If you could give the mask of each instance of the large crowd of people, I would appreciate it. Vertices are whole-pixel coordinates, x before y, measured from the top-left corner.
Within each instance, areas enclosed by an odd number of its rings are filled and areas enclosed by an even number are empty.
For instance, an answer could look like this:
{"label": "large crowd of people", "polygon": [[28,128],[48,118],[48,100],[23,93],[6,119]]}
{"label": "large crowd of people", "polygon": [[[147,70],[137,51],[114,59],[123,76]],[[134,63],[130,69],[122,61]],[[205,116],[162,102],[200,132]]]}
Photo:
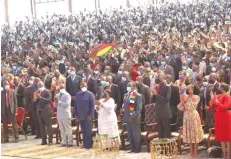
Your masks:
{"label": "large crowd of people", "polygon": [[[137,153],[141,151],[141,131],[145,130],[141,123],[145,121],[145,106],[155,102],[155,113],[159,138],[171,138],[171,123],[177,123],[178,127],[183,126],[183,142],[190,144],[190,156],[194,158],[199,155],[198,145],[203,139],[203,133],[202,124],[210,128],[215,127],[215,139],[222,144],[223,155],[225,159],[230,159],[231,145],[231,99],[230,95],[231,85],[231,1],[223,0],[214,0],[184,4],[169,4],[157,8],[152,5],[126,9],[116,9],[103,12],[90,12],[84,11],[77,15],[64,16],[56,14],[44,17],[40,20],[17,21],[13,26],[2,25],[1,48],[1,112],[4,134],[4,142],[8,142],[8,135],[7,122],[10,117],[13,126],[15,141],[19,141],[16,122],[17,108],[22,107],[27,111],[31,121],[31,134],[42,139],[42,145],[53,144],[51,125],[52,110],[51,105],[57,106],[57,117],[62,139],[61,146],[73,146],[73,142],[71,126],[71,118],[76,118],[76,122],[80,123],[83,136],[83,148],[92,148],[92,119],[98,119],[98,133],[112,138],[119,137],[117,121],[121,119],[126,125],[132,153]],[[118,47],[105,55],[98,57],[94,60],[88,58],[95,45],[112,43]],[[207,120],[211,117],[215,119],[214,123],[207,125]],[[179,122],[179,117],[183,118],[183,122]],[[47,143],[47,133],[49,137]]]}

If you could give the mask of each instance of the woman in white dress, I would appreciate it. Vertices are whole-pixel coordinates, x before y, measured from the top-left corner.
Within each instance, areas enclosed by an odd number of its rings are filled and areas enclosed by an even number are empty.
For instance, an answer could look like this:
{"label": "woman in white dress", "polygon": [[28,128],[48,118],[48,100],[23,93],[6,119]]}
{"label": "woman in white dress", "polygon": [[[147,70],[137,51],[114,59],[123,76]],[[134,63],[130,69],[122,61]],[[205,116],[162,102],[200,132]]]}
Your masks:
{"label": "woman in white dress", "polygon": [[98,132],[100,136],[106,136],[109,138],[118,138],[118,144],[119,142],[119,133],[117,121],[117,117],[115,111],[115,104],[114,99],[110,98],[111,92],[108,88],[104,92],[104,98],[96,102],[96,110],[98,114]]}

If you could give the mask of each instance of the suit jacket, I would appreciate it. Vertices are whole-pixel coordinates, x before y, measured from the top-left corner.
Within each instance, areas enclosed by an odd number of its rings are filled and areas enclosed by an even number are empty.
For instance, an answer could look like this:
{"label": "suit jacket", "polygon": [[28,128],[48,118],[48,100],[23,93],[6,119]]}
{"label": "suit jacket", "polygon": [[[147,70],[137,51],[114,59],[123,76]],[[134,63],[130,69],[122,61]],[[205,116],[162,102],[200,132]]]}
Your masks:
{"label": "suit jacket", "polygon": [[129,118],[133,119],[132,120],[132,123],[139,124],[141,124],[141,118],[142,102],[142,98],[140,94],[136,92],[136,96],[134,104],[134,111],[131,115],[130,110],[130,95],[133,93],[128,93],[125,95],[125,99],[123,104],[124,112],[123,120],[125,123],[129,123]]}
{"label": "suit jacket", "polygon": [[34,86],[32,85],[30,85],[26,87],[24,92],[25,102],[25,109],[28,110],[32,108],[34,101]]}
{"label": "suit jacket", "polygon": [[96,79],[91,76],[88,80],[87,85],[87,89],[95,95],[96,95],[98,86],[97,81]]}
{"label": "suit jacket", "polygon": [[81,91],[76,94],[75,101],[75,106],[74,108],[75,112],[75,116],[78,117],[79,120],[86,120],[88,116],[91,116],[93,119],[94,115],[95,101],[95,97],[93,93],[87,90],[88,91],[82,92],[84,91]]}
{"label": "suit jacket", "polygon": [[58,93],[56,96],[58,100],[57,107],[57,119],[70,119],[71,117],[71,95],[67,92],[63,93]]}
{"label": "suit jacket", "polygon": [[149,87],[144,84],[139,84],[141,85],[137,85],[138,90],[138,94],[139,92],[142,96],[143,95],[144,100],[143,105],[146,105],[151,103],[151,92]]}
{"label": "suit jacket", "polygon": [[114,84],[111,84],[110,88],[111,92],[111,98],[113,98],[115,102],[116,105],[117,103],[117,109],[119,104],[120,105],[122,104],[120,103],[121,101],[120,91],[118,86]]}
{"label": "suit jacket", "polygon": [[150,77],[146,76],[143,77],[143,82],[146,86],[150,87],[151,83],[151,81]]}
{"label": "suit jacket", "polygon": [[39,91],[38,94],[39,92],[41,97],[38,99],[38,103],[37,106],[38,110],[41,110],[42,115],[48,116],[46,115],[51,116],[52,114],[52,110],[50,106],[51,103],[52,95],[51,91],[47,89],[46,89],[42,92]]}
{"label": "suit jacket", "polygon": [[127,80],[125,81],[121,81],[119,85],[120,95],[121,99],[120,100],[120,105],[117,105],[117,109],[121,110],[120,109],[121,107],[123,102],[124,96],[127,92],[127,86],[130,81],[131,80]]}
{"label": "suit jacket", "polygon": [[170,88],[171,86],[171,93],[170,102],[170,106],[172,106],[176,107],[177,110],[177,106],[180,102],[180,98],[179,89],[176,85],[172,84],[171,84]]}
{"label": "suit jacket", "polygon": [[52,74],[45,74],[47,75],[43,75],[40,77],[41,79],[44,83],[46,89],[50,89],[51,87],[52,79],[54,78]]}
{"label": "suit jacket", "polygon": [[175,75],[173,67],[169,65],[166,65],[165,70],[164,68],[164,73],[172,76],[174,82],[175,80]]}
{"label": "suit jacket", "polygon": [[157,95],[153,96],[153,102],[155,103],[156,111],[156,117],[157,119],[161,119],[172,118],[172,114],[171,112],[170,105],[169,101],[170,103],[171,93],[171,87],[168,86],[164,83],[159,84],[161,85],[160,91]]}
{"label": "suit jacket", "polygon": [[72,96],[74,96],[81,90],[80,87],[82,81],[82,77],[78,75],[75,75],[74,80],[72,80],[72,76],[68,76],[67,80],[66,81],[66,91]]}
{"label": "suit jacket", "polygon": [[[10,89],[8,90],[9,106],[12,113],[13,114],[15,114],[17,111],[18,106],[16,94],[14,90]],[[6,111],[6,90],[2,90],[1,93],[1,114],[4,115]]]}
{"label": "suit jacket", "polygon": [[18,88],[17,89],[16,91],[15,89],[16,92],[18,104],[18,106],[23,107],[24,107],[25,103],[24,102],[24,96],[25,86],[23,84],[19,84]]}
{"label": "suit jacket", "polygon": [[54,85],[58,86],[61,84],[64,84],[66,88],[66,78],[64,76],[60,75],[58,79],[55,77],[53,77],[52,82],[52,84],[56,84]]}
{"label": "suit jacket", "polygon": [[121,82],[122,75],[120,74],[116,74],[115,76],[115,80],[114,84],[118,85],[119,87],[119,83]]}

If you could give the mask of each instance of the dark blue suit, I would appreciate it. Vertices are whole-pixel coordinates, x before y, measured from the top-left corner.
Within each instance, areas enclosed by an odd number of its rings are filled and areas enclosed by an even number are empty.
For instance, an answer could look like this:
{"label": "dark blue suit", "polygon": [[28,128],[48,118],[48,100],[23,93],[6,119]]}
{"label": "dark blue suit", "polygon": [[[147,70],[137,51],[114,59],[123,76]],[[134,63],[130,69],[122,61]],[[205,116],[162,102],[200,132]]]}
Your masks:
{"label": "dark blue suit", "polygon": [[88,91],[84,92],[82,91],[76,94],[75,102],[75,106],[74,108],[76,117],[78,118],[80,122],[81,128],[83,135],[83,146],[86,148],[92,148],[92,144],[93,142],[92,137],[93,139],[92,132],[92,121],[90,121],[86,118],[90,115],[93,119],[95,103],[95,97],[93,93],[87,90]]}

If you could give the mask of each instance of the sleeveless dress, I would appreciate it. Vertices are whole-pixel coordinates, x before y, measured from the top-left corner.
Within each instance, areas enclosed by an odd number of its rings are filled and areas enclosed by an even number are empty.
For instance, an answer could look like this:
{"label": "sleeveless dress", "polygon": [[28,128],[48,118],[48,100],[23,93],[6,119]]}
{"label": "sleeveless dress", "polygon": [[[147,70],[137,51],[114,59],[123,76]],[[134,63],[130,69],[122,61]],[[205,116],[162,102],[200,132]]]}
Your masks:
{"label": "sleeveless dress", "polygon": [[194,95],[193,97],[188,99],[188,100],[183,106],[181,105],[178,106],[179,109],[184,111],[183,122],[183,142],[188,143],[198,143],[202,141],[203,139],[203,131],[199,114],[196,109],[197,109],[197,105],[199,101],[198,102],[194,102],[192,98],[196,98],[196,97],[200,98],[198,96]]}

